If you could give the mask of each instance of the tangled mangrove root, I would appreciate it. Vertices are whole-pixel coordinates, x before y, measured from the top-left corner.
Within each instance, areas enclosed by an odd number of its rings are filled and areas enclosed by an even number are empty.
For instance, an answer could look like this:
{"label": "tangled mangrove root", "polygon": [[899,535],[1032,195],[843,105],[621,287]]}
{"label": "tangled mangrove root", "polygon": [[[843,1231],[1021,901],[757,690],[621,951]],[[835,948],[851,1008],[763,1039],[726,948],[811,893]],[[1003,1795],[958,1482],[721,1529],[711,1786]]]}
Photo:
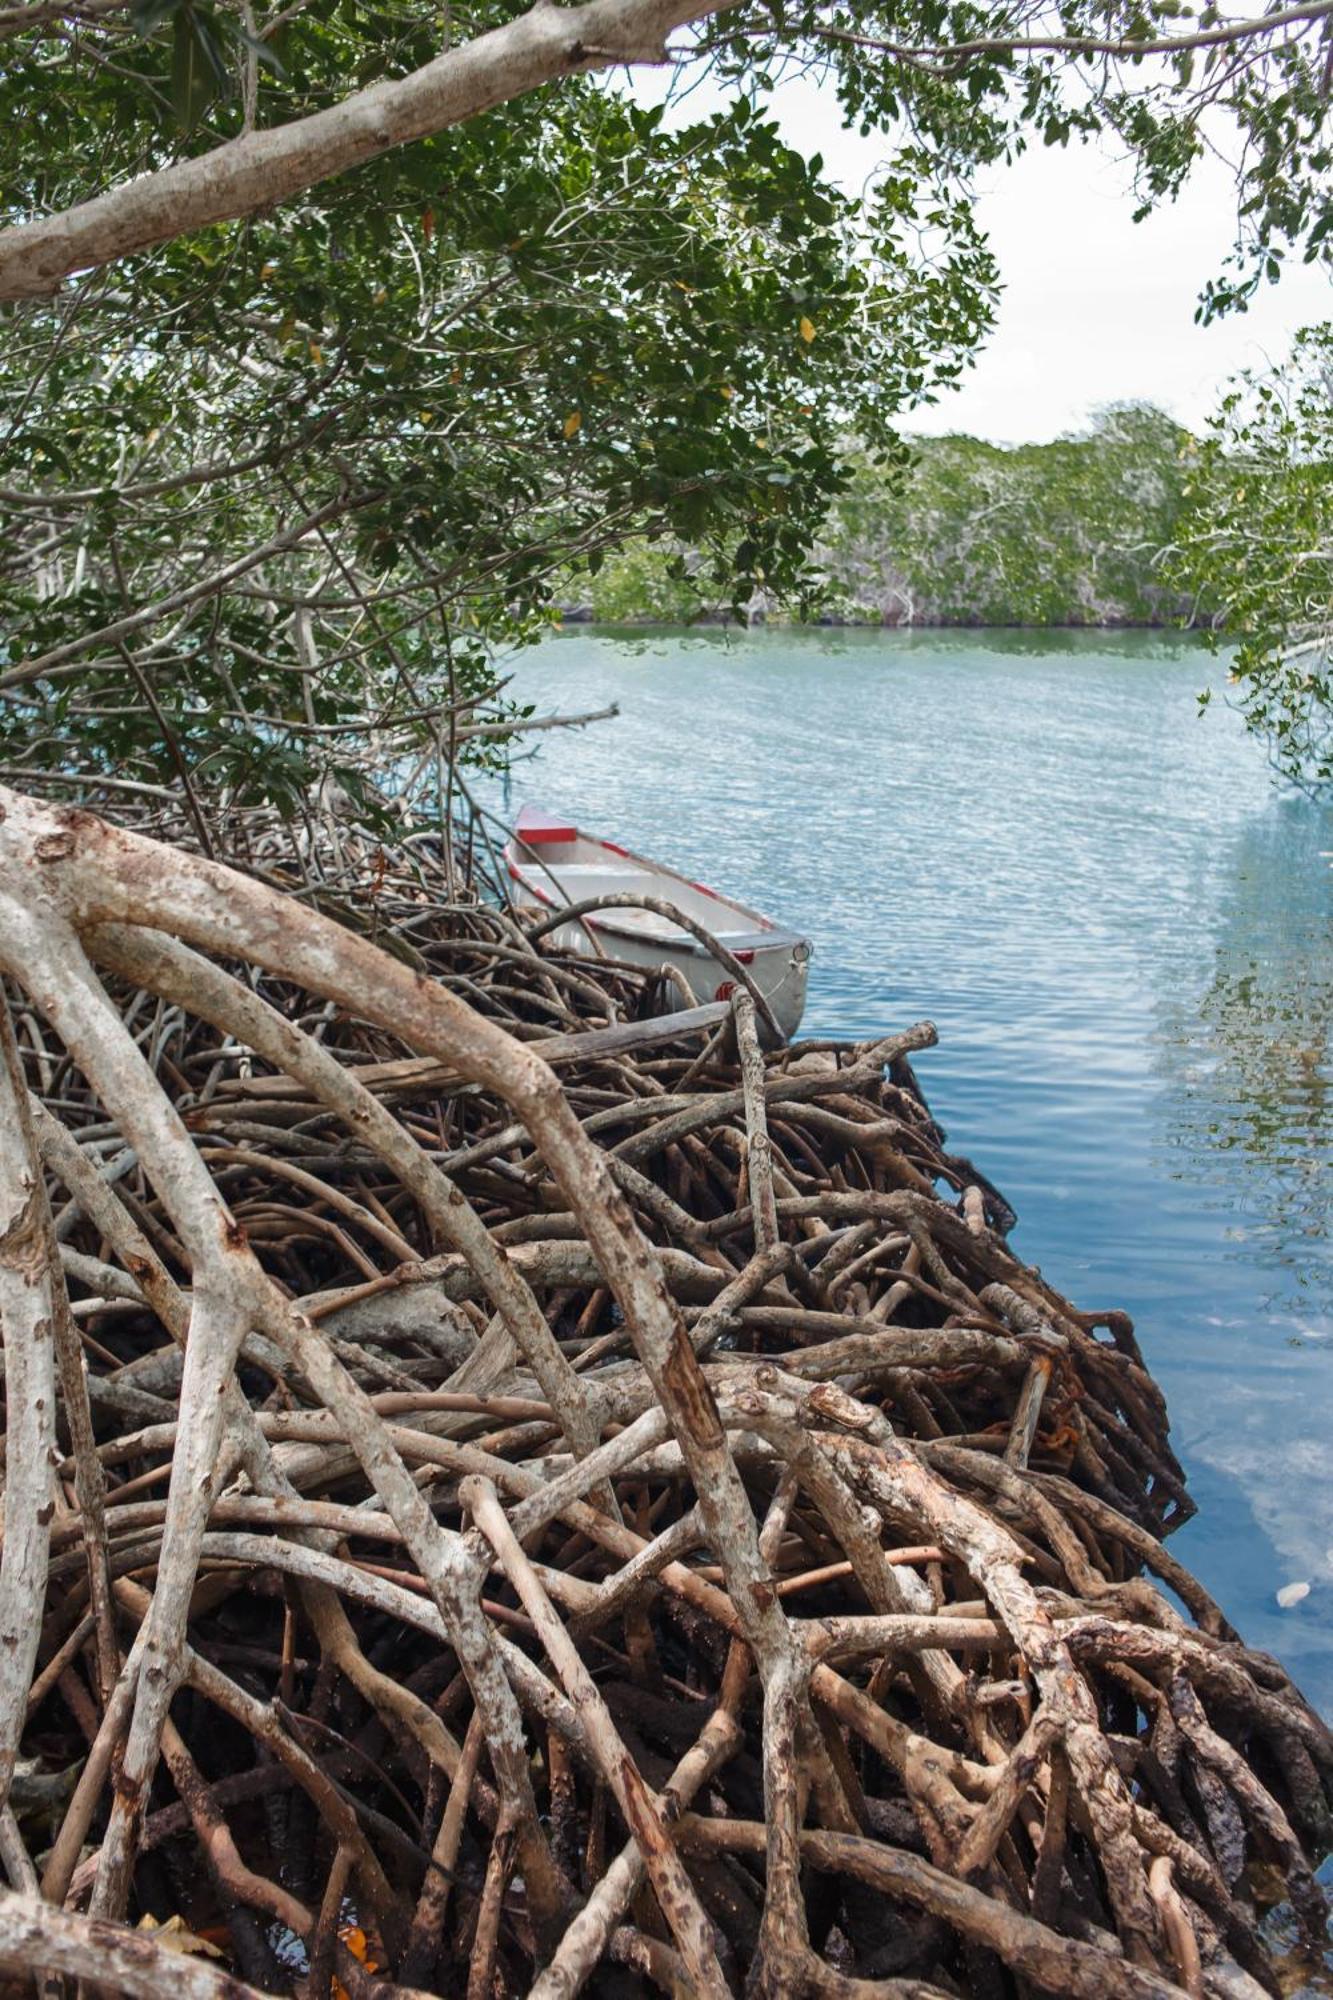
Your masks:
{"label": "tangled mangrove root", "polygon": [[1008,1250],[1003,1199],[941,1140],[908,1066],[929,1025],[870,1044],[763,1048],[750,994],[666,1017],[638,975],[536,948],[509,914],[435,904],[419,866],[369,871],[356,932],[262,882],[61,809],[0,792],[0,963],[11,987],[0,1087],[0,1296],[7,1388],[0,1619],[0,1968],[157,1996],[447,1994],[935,1995],[1234,1996],[1279,1990],[1262,1914],[1286,1899],[1316,1947],[1326,1916],[1310,1862],[1326,1840],[1333,1743],[1273,1661],[1247,1651],[1161,1538],[1189,1512],[1162,1405],[1122,1314],[1080,1314]]}

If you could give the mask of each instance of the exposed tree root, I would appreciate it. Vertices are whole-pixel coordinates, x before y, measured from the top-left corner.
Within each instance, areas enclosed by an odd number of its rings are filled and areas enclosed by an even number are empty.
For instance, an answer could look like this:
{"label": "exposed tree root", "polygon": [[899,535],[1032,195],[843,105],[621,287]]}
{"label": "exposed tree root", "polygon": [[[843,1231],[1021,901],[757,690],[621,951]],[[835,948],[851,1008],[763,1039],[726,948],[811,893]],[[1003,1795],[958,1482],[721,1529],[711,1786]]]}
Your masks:
{"label": "exposed tree root", "polygon": [[[1249,1652],[1161,1539],[1190,1512],[1161,1401],[1123,1314],[1080,1314],[1010,1252],[1003,1198],[943,1145],[907,1061],[935,1039],[928,1023],[873,1044],[764,1048],[751,997],[648,1022],[654,981],[536,948],[511,914],[439,901],[429,857],[338,856],[351,929],[262,881],[65,811],[0,792],[0,959],[10,996],[0,1077],[0,1299],[6,1390],[0,1672],[0,1968],[209,2000],[251,1990],[517,1994],[994,1995],[1027,1991],[1141,1999],[1278,1990],[1260,1920],[1285,1898],[1317,1946],[1326,1914],[1310,1865],[1327,1838],[1333,1741],[1272,1660]],[[221,1957],[182,1959],[133,1924],[177,1915]]]}

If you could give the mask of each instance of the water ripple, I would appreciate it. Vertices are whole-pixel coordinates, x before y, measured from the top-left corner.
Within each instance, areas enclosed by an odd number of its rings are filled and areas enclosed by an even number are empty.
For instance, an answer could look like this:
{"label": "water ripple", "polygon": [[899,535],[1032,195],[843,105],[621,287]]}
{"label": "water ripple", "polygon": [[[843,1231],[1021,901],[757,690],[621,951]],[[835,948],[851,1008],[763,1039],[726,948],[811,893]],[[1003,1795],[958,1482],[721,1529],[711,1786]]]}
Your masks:
{"label": "water ripple", "polygon": [[[807,1027],[861,1036],[930,1015],[943,1042],[920,1066],[935,1112],[1019,1209],[1018,1247],[1082,1302],[1126,1306],[1171,1401],[1176,1437],[1202,1511],[1178,1545],[1252,1638],[1287,1657],[1314,1696],[1333,1703],[1333,1251],[1329,1231],[1333,1122],[1333,874],[1333,815],[1273,792],[1261,752],[1217,704],[1199,721],[1194,698],[1209,666],[1189,644],[1140,635],[846,634],[665,635],[633,644],[571,632],[521,662],[521,697],[578,711],[619,700],[621,721],[543,745],[513,779],[512,798],[538,797],[806,928],[816,940]],[[1293,1579],[1314,1586],[1296,1609],[1279,1610],[1273,1593]]]}

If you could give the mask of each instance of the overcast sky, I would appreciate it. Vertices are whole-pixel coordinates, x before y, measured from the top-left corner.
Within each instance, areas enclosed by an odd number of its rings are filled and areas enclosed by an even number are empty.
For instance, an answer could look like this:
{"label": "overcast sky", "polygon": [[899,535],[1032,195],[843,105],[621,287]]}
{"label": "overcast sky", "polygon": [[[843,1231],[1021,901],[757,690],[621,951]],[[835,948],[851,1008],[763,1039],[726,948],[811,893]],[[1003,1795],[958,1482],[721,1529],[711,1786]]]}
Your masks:
{"label": "overcast sky", "polygon": [[[1153,401],[1193,428],[1201,428],[1230,374],[1280,358],[1298,326],[1333,316],[1333,286],[1327,270],[1292,263],[1277,287],[1265,286],[1248,313],[1202,329],[1192,319],[1204,280],[1219,273],[1234,232],[1235,190],[1223,164],[1210,160],[1197,169],[1180,201],[1136,225],[1125,165],[1102,147],[1072,144],[1068,149],[1034,149],[1014,167],[993,170],[984,184],[978,212],[996,253],[1005,287],[995,332],[961,389],[935,407],[912,414],[910,428],[923,432],[962,430],[1003,442],[1046,439],[1083,426],[1097,405],[1131,399]],[[833,175],[858,192],[885,150],[884,142],[843,132],[834,94],[810,79],[783,85],[776,107],[792,143],[806,153],[820,151]],[[705,86],[685,107],[695,116],[707,109]]]}

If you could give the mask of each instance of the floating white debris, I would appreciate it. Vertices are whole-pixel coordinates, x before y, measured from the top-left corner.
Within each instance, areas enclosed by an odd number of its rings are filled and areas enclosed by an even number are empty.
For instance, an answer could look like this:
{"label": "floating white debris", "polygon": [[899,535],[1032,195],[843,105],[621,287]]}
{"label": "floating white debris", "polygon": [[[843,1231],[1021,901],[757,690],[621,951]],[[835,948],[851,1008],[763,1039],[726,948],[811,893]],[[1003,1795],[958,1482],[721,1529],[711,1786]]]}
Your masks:
{"label": "floating white debris", "polygon": [[1276,1592],[1277,1603],[1284,1609],[1292,1608],[1301,1602],[1310,1594],[1311,1586],[1308,1581],[1299,1581],[1285,1585]]}

